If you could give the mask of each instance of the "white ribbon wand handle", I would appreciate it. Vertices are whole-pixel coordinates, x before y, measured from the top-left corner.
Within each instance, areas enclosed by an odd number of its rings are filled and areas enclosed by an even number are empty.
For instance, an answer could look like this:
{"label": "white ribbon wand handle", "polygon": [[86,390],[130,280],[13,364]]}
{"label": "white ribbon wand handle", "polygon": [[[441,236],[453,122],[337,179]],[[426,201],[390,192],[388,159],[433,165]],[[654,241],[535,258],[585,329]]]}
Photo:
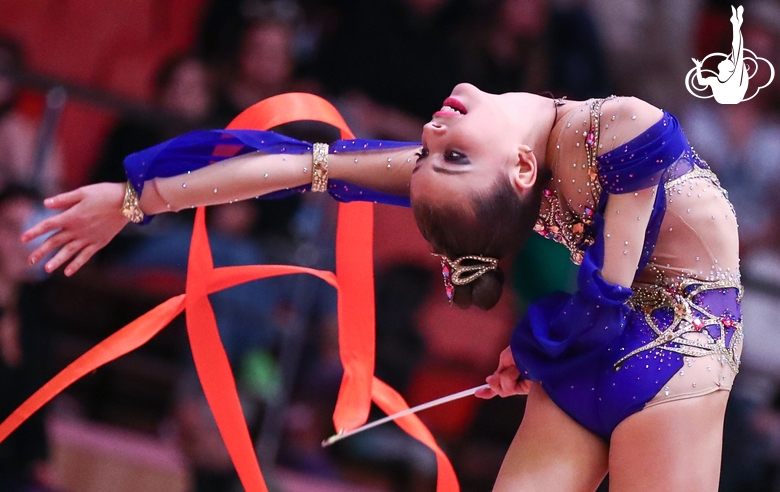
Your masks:
{"label": "white ribbon wand handle", "polygon": [[323,448],[331,445],[343,439],[364,431],[405,416],[455,400],[474,395],[478,390],[482,389],[489,388],[489,384],[485,384],[434,400],[391,415],[346,432],[340,432],[322,441],[321,445]]}

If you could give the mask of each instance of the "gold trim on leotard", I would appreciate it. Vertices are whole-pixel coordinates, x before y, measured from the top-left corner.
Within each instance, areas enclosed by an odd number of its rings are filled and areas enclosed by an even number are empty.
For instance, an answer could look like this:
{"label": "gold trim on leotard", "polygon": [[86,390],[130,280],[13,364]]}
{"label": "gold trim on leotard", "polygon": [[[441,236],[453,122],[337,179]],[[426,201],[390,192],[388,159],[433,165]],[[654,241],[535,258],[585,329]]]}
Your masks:
{"label": "gold trim on leotard", "polygon": [[[698,279],[684,279],[671,286],[650,285],[634,287],[634,293],[628,301],[633,310],[641,314],[644,320],[657,337],[653,341],[628,353],[614,364],[618,370],[627,359],[642,352],[656,348],[692,357],[702,357],[708,355],[715,355],[728,364],[735,373],[739,373],[741,343],[743,339],[742,320],[731,316],[716,316],[694,302],[694,298],[705,291],[729,289],[737,289],[737,303],[741,301],[744,290],[740,283],[730,280],[703,281]],[[674,314],[674,321],[664,331],[659,328],[653,317],[653,311],[672,307]],[[687,339],[686,334],[703,334],[706,341]],[[706,328],[714,326],[720,335],[714,338]],[[729,327],[735,331],[726,346],[726,332]]]}
{"label": "gold trim on leotard", "polygon": [[[571,260],[577,264],[581,264],[586,249],[596,240],[586,233],[592,224],[594,215],[602,189],[598,179],[598,171],[596,158],[599,140],[601,109],[603,102],[617,97],[613,95],[606,98],[595,99],[590,104],[590,114],[591,122],[590,131],[585,138],[585,147],[587,156],[588,181],[586,185],[591,197],[590,206],[585,208],[584,213],[580,215],[569,209],[564,210],[557,190],[544,189],[543,200],[547,203],[547,207],[541,207],[540,212],[534,227],[534,231],[547,238],[564,245],[569,249]],[[555,165],[557,171],[559,160]]]}

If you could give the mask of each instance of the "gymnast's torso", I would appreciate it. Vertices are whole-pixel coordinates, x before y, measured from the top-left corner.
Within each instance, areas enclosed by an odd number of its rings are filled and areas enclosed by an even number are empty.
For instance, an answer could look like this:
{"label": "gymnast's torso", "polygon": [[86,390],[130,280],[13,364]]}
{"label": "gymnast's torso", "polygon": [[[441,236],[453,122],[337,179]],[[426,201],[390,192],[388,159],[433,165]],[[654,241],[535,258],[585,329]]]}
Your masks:
{"label": "gymnast's torso", "polygon": [[[572,260],[582,265],[578,280],[580,291],[571,297],[553,296],[533,306],[514,332],[512,346],[516,362],[529,378],[539,380],[553,400],[581,424],[607,439],[620,421],[647,406],[729,389],[738,370],[742,338],[737,223],[733,209],[713,172],[690,146],[675,117],[635,98],[614,97],[563,104],[565,110],[552,132],[548,153],[554,175],[545,192],[535,231],[570,248]],[[629,289],[603,281],[597,273],[609,262],[633,256],[639,260]]]}

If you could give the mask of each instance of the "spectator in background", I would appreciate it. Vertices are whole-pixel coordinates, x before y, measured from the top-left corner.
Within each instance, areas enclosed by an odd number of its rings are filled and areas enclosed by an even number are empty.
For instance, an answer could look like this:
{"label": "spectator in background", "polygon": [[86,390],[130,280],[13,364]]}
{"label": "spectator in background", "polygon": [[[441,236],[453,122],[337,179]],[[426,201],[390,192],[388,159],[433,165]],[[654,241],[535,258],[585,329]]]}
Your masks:
{"label": "spectator in background", "polygon": [[705,157],[717,173],[733,204],[740,223],[740,249],[745,260],[754,252],[766,246],[776,233],[772,223],[772,208],[766,205],[773,202],[775,186],[780,180],[780,125],[771,121],[762,109],[760,100],[754,100],[735,105],[725,106],[702,104],[691,107],[685,121],[691,141],[698,147],[707,148]]}
{"label": "spectator in background", "polygon": [[211,0],[208,4],[197,42],[197,51],[209,64],[219,65],[226,60],[235,59],[235,55],[241,43],[241,39],[248,19],[268,19],[272,18],[280,22],[291,26],[296,25],[301,16],[310,12],[303,12],[297,0]]}
{"label": "spectator in background", "polygon": [[[392,120],[387,129],[369,121],[370,133],[383,138],[401,138],[404,133],[412,132],[413,139],[419,139],[419,124],[413,122],[423,122],[440,106],[442,99],[456,83],[466,79],[460,67],[454,44],[454,23],[459,17],[458,7],[462,3],[445,0],[357,0],[343,12],[341,23],[330,38],[324,40],[319,76],[333,93],[359,96],[358,105],[353,111],[359,111],[363,120],[373,113],[374,118],[389,116]],[[346,117],[351,112],[347,106]]]}
{"label": "spectator in background", "polygon": [[295,62],[293,54],[294,34],[293,26],[286,21],[271,17],[270,18],[250,19],[242,34],[233,65],[232,70],[222,84],[217,102],[217,115],[219,123],[224,126],[239,113],[256,102],[281,93],[295,91],[317,92],[318,86],[308,81],[295,79]]}
{"label": "spectator in background", "polygon": [[403,394],[409,385],[413,372],[426,353],[426,347],[420,331],[418,315],[421,307],[431,291],[431,286],[434,275],[428,270],[411,265],[399,264],[388,269],[377,278],[376,304],[376,376]]}
{"label": "spectator in background", "polygon": [[[748,262],[745,274],[750,275],[749,259],[752,254],[770,247],[777,238],[775,218],[777,206],[774,190],[780,182],[780,118],[769,111],[778,95],[771,90],[771,84],[767,89],[759,91],[753,99],[734,105],[719,105],[710,100],[694,100],[688,105],[684,119],[689,138],[694,146],[708,149],[702,157],[710,163],[718,175],[734,206],[740,225],[740,250],[743,260]],[[774,16],[765,11],[765,19],[747,23],[741,27],[745,46],[761,56],[773,57],[780,47],[780,7],[774,6]],[[729,33],[721,39],[702,40],[703,50],[711,52],[727,52],[731,38]],[[769,71],[757,72],[750,82],[748,96],[768,81]],[[773,26],[769,23],[772,17],[776,19],[777,24]]]}
{"label": "spectator in background", "polygon": [[606,73],[606,64],[597,29],[587,10],[583,6],[576,4],[563,8],[556,7],[548,0],[499,0],[488,9],[481,27],[477,31],[474,43],[466,47],[467,74],[475,84],[495,93],[519,91],[537,92],[552,91],[558,96],[566,95],[574,99],[584,99],[598,95],[608,95],[609,89]]}
{"label": "spectator in background", "polygon": [[126,117],[116,126],[107,139],[103,152],[95,171],[92,182],[122,181],[126,179],[122,163],[126,155],[157,144],[187,130],[210,127],[214,99],[212,84],[206,66],[198,59],[189,55],[176,55],[163,63],[155,76],[153,104],[160,112],[158,121],[143,121]]}
{"label": "spectator in background", "polygon": [[[419,318],[422,306],[429,296],[435,274],[428,270],[410,264],[396,264],[376,276],[376,376],[404,395],[417,368],[427,352],[420,328]],[[362,466],[378,464],[388,472],[387,477],[394,491],[405,491],[430,490],[436,473],[436,461],[434,455],[421,444],[403,433],[397,426],[386,425],[355,436],[344,442],[340,449],[349,460]],[[318,367],[308,381],[311,387],[328,387],[335,396],[340,382],[341,371],[335,371],[331,368],[341,363],[334,356],[329,367]],[[338,350],[336,338],[331,337],[332,347],[324,348],[322,352],[334,352]],[[313,434],[322,436],[331,431],[328,425]],[[369,421],[386,416],[375,410]],[[324,380],[323,376],[329,376],[331,380]]]}
{"label": "spectator in background", "polygon": [[[30,267],[26,259],[29,249],[18,241],[21,232],[36,220],[37,207],[42,198],[33,190],[16,185],[8,185],[0,194],[0,418],[5,418],[52,375],[47,369],[50,359],[48,341],[48,322],[43,316],[40,304],[42,286],[39,282],[42,269]],[[4,492],[34,492],[50,490],[44,486],[51,478],[48,466],[48,442],[45,426],[45,412],[32,417],[0,445],[0,489]]]}
{"label": "spectator in background", "polygon": [[[62,163],[59,149],[55,146],[47,155],[43,155],[42,169],[36,169],[37,165],[34,161],[36,152],[37,123],[29,116],[19,110],[18,105],[22,89],[11,78],[0,75],[0,186],[14,182],[38,187],[43,194],[49,195],[61,191]],[[25,69],[24,54],[21,46],[11,39],[0,37],[0,72],[5,71],[18,72]]]}

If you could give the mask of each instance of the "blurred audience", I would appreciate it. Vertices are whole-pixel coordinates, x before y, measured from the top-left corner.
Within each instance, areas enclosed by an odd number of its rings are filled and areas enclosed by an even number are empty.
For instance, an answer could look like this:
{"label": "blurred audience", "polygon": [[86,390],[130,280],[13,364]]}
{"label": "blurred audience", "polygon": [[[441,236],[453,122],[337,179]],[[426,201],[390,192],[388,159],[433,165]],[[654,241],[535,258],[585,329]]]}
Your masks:
{"label": "blurred audience", "polygon": [[[600,35],[587,9],[577,2],[561,7],[548,0],[499,0],[485,9],[475,35],[466,46],[466,73],[470,81],[487,91],[497,93],[517,91],[540,93],[551,91],[557,96],[567,96],[573,99],[585,99],[608,94],[610,87]],[[468,34],[476,30],[470,22],[466,27]]]}
{"label": "blurred audience", "polygon": [[622,0],[618,2],[588,1],[588,6],[593,15],[604,42],[603,46],[607,57],[607,69],[614,84],[612,89],[618,94],[629,94],[639,97],[673,112],[680,112],[690,96],[685,89],[683,81],[685,73],[690,69],[697,32],[699,15],[707,3],[722,3],[728,11],[729,3],[723,0],[659,0],[655,3],[641,0]]}
{"label": "blurred audience", "polygon": [[294,27],[285,20],[271,17],[267,18],[248,19],[233,59],[233,65],[222,80],[217,101],[217,118],[220,123],[226,124],[244,109],[268,97],[286,92],[304,91],[309,92],[318,92],[317,84],[296,78],[295,73],[294,44],[295,36]]}
{"label": "blurred audience", "polygon": [[683,118],[687,135],[694,146],[715,171],[728,193],[737,215],[740,227],[740,250],[743,261],[758,249],[764,248],[777,233],[773,223],[773,210],[771,206],[780,178],[780,124],[764,112],[760,98],[736,105],[726,106],[706,103],[691,105]]}
{"label": "blurred audience", "polygon": [[[51,327],[40,306],[40,300],[43,287],[40,282],[45,275],[40,266],[31,267],[26,260],[29,248],[18,241],[20,234],[40,216],[38,210],[41,196],[29,188],[8,183],[0,192],[0,420],[5,418],[53,375],[50,367],[51,357],[49,342]],[[0,445],[0,490],[7,492],[43,492],[49,490],[53,480],[49,459],[49,446],[45,423],[46,411],[37,413]]]}
{"label": "blurred audience", "polygon": [[388,269],[377,277],[376,304],[376,375],[401,393],[406,392],[415,369],[426,356],[425,342],[420,332],[418,315],[421,307],[432,290],[433,275],[431,271],[413,265],[397,264]]}
{"label": "blurred audience", "polygon": [[206,128],[213,125],[212,119],[214,103],[213,85],[207,68],[199,59],[190,55],[177,55],[164,62],[157,72],[155,78],[152,105],[162,113],[168,116],[154,121],[146,121],[128,117],[119,122],[106,139],[103,151],[93,174],[92,182],[119,182],[127,180],[122,163],[126,156],[162,142],[185,131],[200,128]]}
{"label": "blurred audience", "polygon": [[186,459],[192,474],[192,492],[230,492],[238,487],[239,481],[233,465],[196,376],[192,371],[182,378],[176,392],[172,417],[175,428],[176,440]]}
{"label": "blurred audience", "polygon": [[[24,183],[37,188],[46,195],[61,191],[62,171],[62,162],[59,147],[48,142],[37,142],[37,122],[18,107],[22,88],[11,78],[0,73],[0,186],[10,183]],[[25,69],[24,54],[21,45],[9,38],[0,37],[0,72],[6,70],[17,72]],[[37,145],[46,145],[49,152],[42,152],[36,156]],[[41,159],[40,163],[34,162],[36,158]]]}
{"label": "blurred audience", "polygon": [[[397,264],[378,274],[376,280],[376,375],[401,393],[405,394],[415,371],[423,360],[429,355],[420,331],[420,309],[431,294],[434,276],[431,271],[413,265]],[[356,466],[376,468],[376,472],[386,477],[395,492],[412,492],[430,490],[436,473],[436,458],[425,446],[408,436],[394,424],[389,424],[355,436],[335,446],[334,452]],[[341,376],[340,372],[317,369],[318,373],[335,376],[328,386],[337,391]],[[381,418],[385,415],[376,409],[369,420]],[[337,351],[336,339],[332,338],[330,352]],[[319,436],[328,435],[332,429],[326,428],[319,431]],[[309,383],[323,384],[320,377]],[[340,364],[336,358],[331,364]]]}
{"label": "blurred audience", "polygon": [[331,37],[324,40],[319,76],[335,94],[358,91],[379,104],[393,107],[426,121],[438,108],[453,86],[464,79],[455,48],[453,21],[458,19],[452,11],[453,2],[446,0],[355,0],[349,8],[343,10],[340,24]]}

